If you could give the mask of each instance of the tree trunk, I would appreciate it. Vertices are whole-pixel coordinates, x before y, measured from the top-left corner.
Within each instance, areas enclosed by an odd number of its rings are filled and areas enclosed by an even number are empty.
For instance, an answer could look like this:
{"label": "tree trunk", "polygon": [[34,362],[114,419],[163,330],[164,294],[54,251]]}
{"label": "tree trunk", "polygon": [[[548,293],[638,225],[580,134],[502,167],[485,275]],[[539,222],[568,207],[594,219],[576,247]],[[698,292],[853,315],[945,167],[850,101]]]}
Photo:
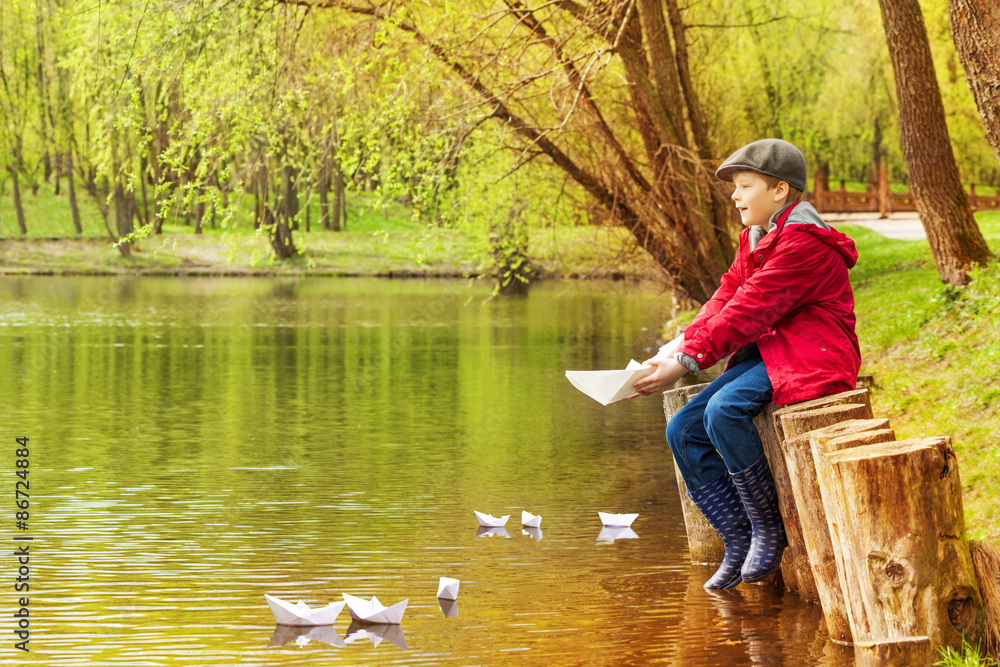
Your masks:
{"label": "tree trunk", "polygon": [[65,164],[67,183],[67,195],[69,202],[73,222],[75,231],[78,236],[83,233],[79,209],[76,194],[74,168],[72,151],[71,149],[65,152]]}
{"label": "tree trunk", "polygon": [[978,0],[949,0],[951,34],[966,74],[966,78],[984,125],[987,137],[1000,160],[1000,61],[996,47],[1000,42],[1000,4]]}
{"label": "tree trunk", "polygon": [[874,639],[896,639],[906,637],[929,636],[933,650],[946,645],[959,647],[964,637],[974,645],[983,637],[984,610],[965,534],[961,483],[950,437],[931,437],[857,447],[825,455],[825,465],[840,505],[840,534],[846,559],[860,565],[859,591]]}
{"label": "tree trunk", "polygon": [[12,195],[15,212],[20,234],[25,235],[27,231],[23,206],[20,189],[19,175],[15,167],[9,165],[8,169],[12,182]]}
{"label": "tree trunk", "polygon": [[279,259],[288,259],[296,257],[298,253],[293,241],[292,234],[286,219],[280,209],[278,215],[273,214],[270,207],[266,206],[264,213],[265,217],[264,224],[266,225],[272,247]]}
{"label": "tree trunk", "polygon": [[[674,465],[688,540],[691,562],[697,564],[719,564],[724,560],[725,548],[720,537],[700,510],[688,496],[686,484],[675,461]],[[663,392],[663,408],[667,423],[693,398],[709,384],[680,387]]]}
{"label": "tree trunk", "polygon": [[332,223],[329,199],[329,192],[331,184],[330,171],[329,165],[325,161],[321,169],[317,184],[320,211],[321,215],[320,222],[322,230],[327,231],[332,230]]}
{"label": "tree trunk", "polygon": [[42,0],[37,0],[36,5],[37,13],[35,22],[36,32],[37,60],[37,82],[39,97],[40,136],[43,151],[41,160],[45,182],[50,182],[52,174],[52,164],[51,153],[52,139],[51,132],[54,128],[48,95],[47,75],[45,69],[45,56],[44,31],[46,22]]}
{"label": "tree trunk", "polygon": [[792,492],[802,531],[808,560],[831,639],[843,643],[852,641],[851,625],[841,587],[810,446],[810,432],[849,420],[866,420],[872,417],[870,404],[845,404],[785,414],[780,417],[785,438],[781,443],[791,483]]}
{"label": "tree trunk", "polygon": [[18,223],[19,231],[22,236],[27,234],[24,210],[21,195],[20,188],[19,175],[17,169],[13,166],[9,166],[8,169],[12,179],[13,191],[13,202]]}
{"label": "tree trunk", "polygon": [[146,227],[150,226],[151,222],[147,184],[147,160],[145,157],[141,159],[140,179],[143,204],[141,208],[143,215],[142,217],[143,223]]}
{"label": "tree trunk", "polygon": [[[132,218],[132,203],[133,199],[125,193],[124,187],[119,179],[116,179],[112,193],[115,216],[117,236],[117,241],[129,235],[133,232]],[[129,256],[131,246],[131,242],[120,242],[117,246],[122,256]]]}
{"label": "tree trunk", "polygon": [[332,227],[333,231],[347,230],[346,200],[345,189],[345,180],[338,163],[334,162],[333,167],[333,192],[334,194]]}
{"label": "tree trunk", "polygon": [[297,190],[293,174],[292,167],[288,165],[283,165],[283,180],[282,199],[281,216],[287,225],[293,230],[298,230],[299,223],[297,217],[299,210],[299,203]]}
{"label": "tree trunk", "polygon": [[194,213],[195,226],[194,233],[198,235],[203,234],[203,223],[205,211],[205,203],[203,199],[203,192],[200,188],[197,193],[197,200]]}
{"label": "tree trunk", "polygon": [[912,191],[940,277],[947,283],[957,285],[968,283],[967,272],[976,264],[984,264],[993,257],[973,217],[960,178],[949,137],[929,44],[918,0],[879,0],[896,86],[902,147]]}
{"label": "tree trunk", "polygon": [[759,433],[775,484],[782,518],[785,527],[788,545],[781,562],[781,571],[786,588],[799,593],[800,597],[806,600],[819,601],[819,594],[810,566],[799,516],[795,503],[789,473],[781,443],[785,438],[780,418],[782,414],[816,409],[829,406],[848,404],[870,404],[867,389],[844,392],[780,408],[773,404],[767,405],[754,421]]}

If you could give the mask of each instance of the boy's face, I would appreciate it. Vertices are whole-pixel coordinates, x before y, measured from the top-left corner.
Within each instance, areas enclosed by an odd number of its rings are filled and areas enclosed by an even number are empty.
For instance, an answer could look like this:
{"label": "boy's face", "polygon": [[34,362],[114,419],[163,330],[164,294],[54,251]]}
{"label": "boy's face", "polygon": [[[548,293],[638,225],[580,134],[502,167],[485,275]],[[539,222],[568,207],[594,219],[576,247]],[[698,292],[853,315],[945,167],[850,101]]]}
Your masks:
{"label": "boy's face", "polygon": [[774,213],[781,209],[788,194],[788,184],[782,180],[775,188],[768,189],[766,181],[758,174],[754,172],[738,172],[732,177],[736,189],[731,196],[740,214],[742,224],[746,226],[757,225],[767,226],[770,218]]}

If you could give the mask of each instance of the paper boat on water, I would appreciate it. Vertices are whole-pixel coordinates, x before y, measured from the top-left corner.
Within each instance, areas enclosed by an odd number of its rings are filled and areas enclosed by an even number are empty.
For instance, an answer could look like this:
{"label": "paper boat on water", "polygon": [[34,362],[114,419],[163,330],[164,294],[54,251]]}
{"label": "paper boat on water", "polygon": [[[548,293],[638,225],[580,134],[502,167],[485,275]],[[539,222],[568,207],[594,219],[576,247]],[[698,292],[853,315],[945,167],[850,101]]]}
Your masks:
{"label": "paper boat on water", "polygon": [[538,515],[534,515],[526,511],[522,511],[521,519],[522,523],[522,526],[528,527],[539,528],[542,517]]}
{"label": "paper boat on water", "polygon": [[604,526],[619,527],[630,527],[634,520],[638,517],[638,513],[622,514],[599,512],[599,516],[601,521]]}
{"label": "paper boat on water", "polygon": [[332,625],[344,606],[345,602],[332,603],[327,606],[313,609],[300,600],[294,604],[266,594],[265,598],[278,625],[307,626]]}
{"label": "paper boat on water", "polygon": [[346,643],[332,626],[302,626],[276,625],[269,647],[279,646],[295,641],[297,645],[303,646],[312,641],[317,641],[338,647],[346,647]]}
{"label": "paper boat on water", "polygon": [[439,599],[456,600],[458,595],[460,585],[460,581],[457,579],[445,577],[440,577],[438,591],[436,597]]}
{"label": "paper boat on water", "polygon": [[349,595],[345,593],[343,597],[348,608],[350,614],[353,619],[360,622],[374,624],[384,624],[395,625],[400,623],[408,601],[404,600],[390,607],[383,606],[374,595],[369,602],[369,600]]}
{"label": "paper boat on water", "polygon": [[576,388],[605,406],[611,403],[637,395],[632,386],[636,381],[653,373],[655,369],[651,366],[645,366],[632,359],[624,370],[588,371],[566,371],[565,375]]}
{"label": "paper boat on water", "polygon": [[509,518],[509,515],[505,515],[499,518],[491,516],[492,515],[474,511],[480,526],[489,527],[503,527]]}
{"label": "paper boat on water", "polygon": [[632,528],[621,526],[603,526],[597,538],[598,543],[610,544],[619,539],[636,539],[639,537]]}

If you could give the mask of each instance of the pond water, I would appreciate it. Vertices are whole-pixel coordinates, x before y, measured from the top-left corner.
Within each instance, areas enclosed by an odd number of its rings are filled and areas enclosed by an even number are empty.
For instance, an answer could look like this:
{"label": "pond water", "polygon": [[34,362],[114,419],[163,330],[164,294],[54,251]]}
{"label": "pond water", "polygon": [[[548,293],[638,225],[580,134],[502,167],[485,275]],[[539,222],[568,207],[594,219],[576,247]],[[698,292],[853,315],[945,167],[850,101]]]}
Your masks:
{"label": "pond water", "polygon": [[[652,355],[657,327],[668,317],[669,299],[654,289],[623,283],[539,283],[524,297],[488,301],[489,287],[468,282],[358,279],[156,279],[24,277],[0,281],[0,431],[8,511],[3,525],[8,544],[30,546],[30,654],[14,649],[16,559],[3,559],[3,664],[86,665],[647,665],[853,665],[853,652],[828,642],[820,608],[780,591],[753,585],[711,595],[700,587],[715,568],[690,565],[660,400],[651,396],[603,407],[575,390],[562,375],[566,369],[617,368]],[[275,626],[264,593],[316,606],[339,601],[343,592],[388,603],[410,600],[400,627],[353,627],[346,608],[330,629],[308,633]],[[15,529],[15,441],[29,436],[30,516],[26,530]],[[631,539],[602,538],[598,511],[639,513]],[[481,535],[472,510],[510,516],[504,535]],[[449,607],[435,598],[440,575],[461,580],[458,601]],[[543,516],[540,531],[521,530],[521,509]]]}

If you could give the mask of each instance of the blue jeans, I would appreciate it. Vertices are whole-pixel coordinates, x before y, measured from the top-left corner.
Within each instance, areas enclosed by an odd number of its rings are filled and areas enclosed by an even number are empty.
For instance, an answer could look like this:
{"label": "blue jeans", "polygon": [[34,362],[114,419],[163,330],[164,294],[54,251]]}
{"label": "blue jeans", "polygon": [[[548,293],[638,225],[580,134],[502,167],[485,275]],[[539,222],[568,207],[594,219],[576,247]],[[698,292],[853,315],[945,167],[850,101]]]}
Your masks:
{"label": "blue jeans", "polygon": [[725,472],[735,473],[745,470],[764,456],[761,440],[753,421],[765,405],[771,402],[773,389],[758,351],[754,356],[726,371],[698,394],[669,421],[666,431],[667,440],[689,491],[693,491],[720,477]]}

